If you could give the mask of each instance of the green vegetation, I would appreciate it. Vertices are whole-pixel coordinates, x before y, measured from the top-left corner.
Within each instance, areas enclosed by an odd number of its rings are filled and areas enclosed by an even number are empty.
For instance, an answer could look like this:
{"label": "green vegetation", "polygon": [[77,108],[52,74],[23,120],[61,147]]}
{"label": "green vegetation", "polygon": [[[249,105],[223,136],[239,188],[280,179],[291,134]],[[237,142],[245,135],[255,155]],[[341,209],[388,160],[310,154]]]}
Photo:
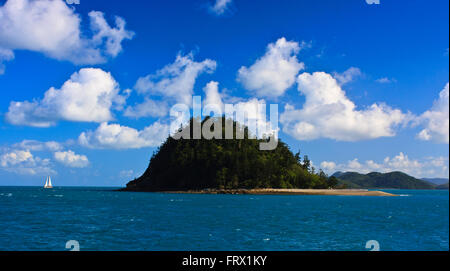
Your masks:
{"label": "green vegetation", "polygon": [[406,174],[401,172],[397,172],[383,173],[374,172],[367,174],[362,174],[354,172],[338,172],[332,175],[339,179],[339,186],[349,188],[383,188],[406,189],[434,189],[435,185],[425,181],[417,179]]}
{"label": "green vegetation", "polygon": [[[294,155],[286,144],[279,139],[277,148],[271,151],[259,150],[259,142],[268,141],[268,138],[258,139],[249,139],[249,132],[248,128],[226,118],[215,118],[211,128],[222,127],[222,138],[225,138],[225,124],[234,126],[232,139],[176,139],[169,137],[151,157],[148,168],[142,176],[128,183],[125,190],[134,191],[178,191],[207,189],[266,188],[329,188],[338,185],[338,180],[334,177],[329,178],[322,170],[317,171],[312,167],[307,155],[301,157],[299,152]],[[189,125],[183,128],[193,137],[192,129],[195,121],[198,126],[198,120],[192,118]],[[237,133],[244,133],[244,139],[237,139]],[[178,133],[182,133],[182,127]],[[208,119],[207,117],[202,124]]]}

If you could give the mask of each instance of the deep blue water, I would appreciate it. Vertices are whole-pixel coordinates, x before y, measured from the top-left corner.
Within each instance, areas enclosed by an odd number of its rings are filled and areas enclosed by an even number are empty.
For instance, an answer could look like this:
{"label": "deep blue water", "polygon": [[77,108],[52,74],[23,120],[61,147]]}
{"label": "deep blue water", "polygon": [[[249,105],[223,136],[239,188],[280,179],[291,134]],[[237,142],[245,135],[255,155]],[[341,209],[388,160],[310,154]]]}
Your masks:
{"label": "deep blue water", "polygon": [[377,240],[381,250],[449,250],[449,191],[383,190],[405,196],[399,197],[318,196],[233,195],[206,195],[116,192],[111,188],[58,188],[47,190],[36,187],[0,187],[0,250],[64,250],[67,240],[78,240],[82,250],[366,250],[365,245],[368,240]]}

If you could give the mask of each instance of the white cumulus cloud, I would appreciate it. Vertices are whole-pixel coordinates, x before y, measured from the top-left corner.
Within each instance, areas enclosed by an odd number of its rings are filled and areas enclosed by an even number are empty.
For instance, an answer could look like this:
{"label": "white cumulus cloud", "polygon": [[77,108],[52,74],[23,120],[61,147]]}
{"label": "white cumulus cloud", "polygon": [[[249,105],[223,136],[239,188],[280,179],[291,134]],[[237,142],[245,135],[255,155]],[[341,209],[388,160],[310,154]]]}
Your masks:
{"label": "white cumulus cloud", "polygon": [[90,23],[89,31],[81,31],[88,28],[81,26],[81,17],[62,0],[42,0],[38,1],[24,0],[8,0],[0,9],[0,74],[4,69],[2,62],[10,60],[14,57],[13,50],[27,50],[42,53],[49,57],[59,60],[66,60],[76,64],[96,64],[105,62],[108,57],[115,57],[122,49],[121,44],[123,40],[132,38],[134,33],[125,29],[125,21],[119,17],[115,17],[115,26],[111,27],[106,21],[102,12],[94,11],[89,12]]}
{"label": "white cumulus cloud", "polygon": [[116,124],[109,124],[104,122],[95,130],[81,133],[78,139],[79,144],[88,148],[101,149],[135,149],[147,147],[155,147],[160,145],[169,135],[169,126],[158,122],[156,122],[151,125],[146,127],[142,130],[138,130],[133,128]]}
{"label": "white cumulus cloud", "polygon": [[57,120],[62,120],[84,122],[102,122],[114,119],[111,110],[113,106],[124,102],[123,97],[119,95],[119,88],[117,83],[111,75],[111,74],[96,68],[84,68],[73,74],[63,85],[60,89],[52,88],[45,92],[43,99],[30,101],[18,102],[11,102],[5,119],[11,124],[38,127],[48,127],[56,124]]}
{"label": "white cumulus cloud", "polygon": [[431,140],[442,143],[449,143],[449,83],[447,83],[443,90],[440,92],[439,97],[434,103],[431,109],[425,112],[417,118],[417,123],[421,124],[426,127],[417,135],[419,139],[424,140]]}
{"label": "white cumulus cloud", "polygon": [[298,89],[305,97],[305,102],[302,109],[296,110],[293,106],[289,105],[285,106],[285,111],[280,117],[280,121],[283,125],[283,131],[300,140],[311,140],[319,138],[326,138],[344,141],[353,141],[383,137],[395,136],[395,126],[405,123],[409,116],[397,109],[393,109],[385,104],[374,104],[367,108],[358,110],[355,105],[346,95],[344,91],[335,79],[329,74],[322,72],[316,72],[312,74],[306,73],[299,75],[297,81],[298,85]]}
{"label": "white cumulus cloud", "polygon": [[17,150],[13,149],[0,155],[0,169],[10,172],[23,175],[34,175],[38,174],[42,175],[49,174],[56,174],[56,172],[51,168],[49,159],[43,159],[39,157],[35,157],[29,150]]}
{"label": "white cumulus cloud", "polygon": [[241,67],[238,72],[238,81],[242,83],[245,88],[253,92],[259,97],[264,97],[275,98],[284,94],[284,92],[294,84],[296,76],[300,70],[304,69],[304,63],[298,61],[297,56],[302,47],[296,42],[292,41],[287,41],[284,37],[279,39],[274,43],[270,43],[267,48],[265,55],[260,58],[250,67]]}
{"label": "white cumulus cloud", "polygon": [[192,96],[195,83],[198,76],[203,73],[212,73],[216,68],[216,62],[210,59],[206,59],[200,62],[196,62],[192,53],[185,55],[178,54],[174,63],[168,65],[159,70],[154,74],[152,74],[139,78],[134,88],[141,94],[154,95],[159,95],[176,101],[177,102],[190,105],[192,101]]}
{"label": "white cumulus cloud", "polygon": [[79,155],[70,150],[66,151],[59,151],[54,153],[54,156],[55,160],[65,165],[66,166],[76,168],[83,168],[88,166],[89,162],[88,158],[84,155]]}

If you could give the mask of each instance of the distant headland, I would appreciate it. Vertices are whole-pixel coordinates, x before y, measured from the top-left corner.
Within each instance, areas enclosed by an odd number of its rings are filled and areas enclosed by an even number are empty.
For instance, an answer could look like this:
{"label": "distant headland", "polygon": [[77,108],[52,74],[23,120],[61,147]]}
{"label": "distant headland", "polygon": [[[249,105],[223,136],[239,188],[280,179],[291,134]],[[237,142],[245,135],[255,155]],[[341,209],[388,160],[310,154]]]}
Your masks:
{"label": "distant headland", "polygon": [[418,179],[402,172],[396,171],[386,173],[372,172],[367,174],[363,174],[355,172],[337,172],[332,175],[339,180],[339,186],[344,188],[363,189],[424,189],[428,190],[437,189],[448,189],[448,179]]}
{"label": "distant headland", "polygon": [[[329,177],[321,170],[316,170],[312,165],[307,155],[301,157],[300,152],[293,154],[287,145],[279,139],[275,150],[259,150],[259,143],[267,142],[270,138],[255,139],[251,134],[248,128],[232,120],[223,117],[213,119],[211,129],[219,129],[225,138],[225,126],[230,124],[233,128],[233,139],[188,139],[169,137],[165,141],[152,156],[148,167],[142,176],[130,182],[120,191],[152,192],[230,194],[284,194],[307,195],[371,195],[388,196],[393,194],[376,191],[370,191],[362,189],[337,189],[340,181],[334,176]],[[178,133],[188,132],[192,138],[192,127],[196,125],[203,125],[209,118],[204,119],[201,123],[198,119],[192,118],[187,126],[179,128]],[[237,135],[244,135],[243,138]]]}

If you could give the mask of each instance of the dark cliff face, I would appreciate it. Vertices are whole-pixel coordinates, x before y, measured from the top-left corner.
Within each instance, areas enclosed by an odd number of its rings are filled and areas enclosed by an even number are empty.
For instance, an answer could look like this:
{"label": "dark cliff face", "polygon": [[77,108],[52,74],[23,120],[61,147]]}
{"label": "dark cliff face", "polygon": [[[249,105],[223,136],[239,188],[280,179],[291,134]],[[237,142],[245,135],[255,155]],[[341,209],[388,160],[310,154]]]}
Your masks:
{"label": "dark cliff face", "polygon": [[[176,139],[169,137],[154,154],[147,169],[143,175],[137,179],[129,182],[124,190],[131,191],[177,191],[209,189],[262,188],[327,188],[333,185],[334,178],[330,181],[323,172],[316,174],[310,166],[310,162],[306,155],[302,162],[299,153],[294,155],[285,143],[279,141],[276,150],[267,151],[259,150],[259,143],[268,140],[260,139],[248,139],[248,128],[232,121],[234,128],[233,139]],[[245,134],[244,139],[236,139],[236,130]],[[222,118],[221,124],[223,138],[225,134],[224,127],[225,119]],[[191,120],[190,125],[186,129],[191,129],[195,120]]]}

